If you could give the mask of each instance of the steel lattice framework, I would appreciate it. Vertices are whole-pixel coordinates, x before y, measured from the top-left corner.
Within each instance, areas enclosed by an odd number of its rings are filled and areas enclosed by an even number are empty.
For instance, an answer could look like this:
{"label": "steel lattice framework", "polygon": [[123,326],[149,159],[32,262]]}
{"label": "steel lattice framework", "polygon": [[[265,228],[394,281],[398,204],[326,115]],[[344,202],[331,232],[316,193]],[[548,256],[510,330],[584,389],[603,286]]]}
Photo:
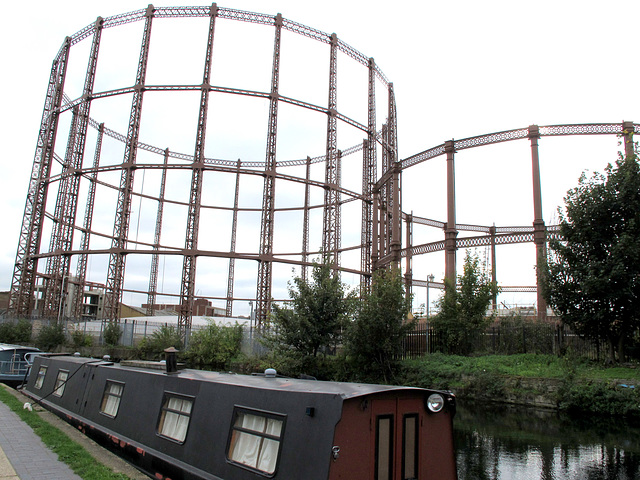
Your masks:
{"label": "steel lattice framework", "polygon": [[[12,282],[11,307],[17,315],[30,315],[38,288],[43,292],[38,314],[49,317],[59,315],[69,283],[76,283],[72,314],[81,316],[83,289],[88,283],[105,285],[105,319],[118,320],[124,287],[127,257],[149,254],[151,261],[147,294],[147,313],[152,314],[159,295],[179,298],[179,329],[185,333],[190,327],[198,281],[196,265],[199,257],[228,258],[227,290],[218,298],[226,300],[226,313],[231,316],[234,297],[235,260],[257,261],[256,296],[241,299],[256,301],[258,325],[266,320],[272,299],[273,262],[301,265],[303,276],[314,254],[331,255],[337,269],[359,275],[365,284],[372,272],[370,251],[377,233],[372,230],[372,196],[378,168],[377,145],[381,145],[390,166],[397,161],[395,106],[390,83],[373,61],[337,37],[281,17],[218,7],[215,3],[209,7],[153,7],[98,20],[66,39],[53,63]],[[212,84],[211,75],[215,68],[214,42],[217,23],[221,21],[235,21],[272,27],[274,35],[270,89],[259,91]],[[214,93],[268,101],[265,160],[232,160],[205,157],[210,98]],[[199,84],[151,84],[147,82],[153,26],[159,19],[209,18],[202,82]],[[166,92],[200,92],[200,98],[193,156],[144,142],[140,137],[144,115],[143,100],[147,95]],[[328,46],[328,103],[323,106],[280,93],[282,32],[287,31]],[[134,84],[94,92],[102,32],[138,22],[144,23]],[[201,250],[198,243],[203,209],[222,208],[202,203],[207,172],[234,173],[236,178],[230,251]],[[284,104],[326,116],[326,149],[323,154],[299,160],[280,159],[277,154],[279,107]],[[347,61],[362,65],[369,74],[363,90],[368,96],[367,109],[357,118],[343,114],[338,104],[338,63]],[[274,231],[279,211],[301,210],[304,214],[301,251],[274,253]],[[124,96],[132,97],[127,131],[125,135],[88,116],[93,104]],[[78,97],[65,84],[66,68],[71,48],[92,37],[84,89]],[[146,243],[133,238],[132,205],[136,200],[149,199],[158,202],[153,241]],[[261,217],[258,251],[242,253],[235,251],[239,212],[260,211]],[[341,246],[342,206],[353,202],[361,202],[364,222],[362,244]],[[184,247],[169,245],[162,238],[166,204],[183,205],[187,208]],[[106,187],[117,193],[112,233],[94,230],[96,187]],[[161,258],[178,255],[182,258],[180,293],[159,291],[158,282]],[[342,158],[362,152],[363,191],[342,186]],[[304,185],[305,197],[303,207],[276,207],[276,185],[285,181]],[[262,206],[244,208],[239,205],[241,177],[263,177]],[[190,197],[185,201],[168,200],[165,194],[168,177],[179,171],[191,171]],[[158,196],[142,193],[135,175],[138,171],[161,170]],[[390,116],[384,127],[387,134],[381,136],[382,125],[375,122],[375,83],[381,83]],[[109,255],[105,280],[88,282],[87,267],[93,256]],[[312,212],[321,207],[323,218],[321,241],[312,246],[309,232]],[[124,144],[122,162],[103,161],[105,139]],[[363,142],[339,150],[339,135],[344,128],[359,131]],[[71,117],[64,156],[56,153],[55,143],[64,135],[57,121],[66,115]],[[91,166],[84,158],[88,126],[99,131]],[[360,265],[340,265],[341,251],[361,250]],[[45,211],[49,186],[57,185],[54,212]],[[137,161],[140,151],[162,156],[161,164]],[[111,248],[94,248],[90,239],[98,237],[110,239]],[[282,172],[283,167],[307,166],[304,176]],[[324,179],[312,177],[311,166],[324,165]],[[48,250],[42,247],[42,235],[50,227],[52,231]],[[315,189],[324,192],[322,204],[313,204],[312,195]],[[76,215],[82,205],[84,200],[84,223],[76,225]],[[118,185],[105,179],[115,172],[121,177]],[[79,199],[82,183],[88,184],[86,200]],[[70,276],[72,258],[76,257],[76,275]],[[46,262],[45,272],[38,272],[39,260]],[[79,245],[73,243],[75,234],[81,235]]]}
{"label": "steel lattice framework", "polygon": [[[59,316],[63,303],[69,302],[73,316],[81,316],[84,286],[101,284],[105,290],[105,320],[116,321],[120,316],[123,291],[147,296],[147,314],[152,314],[158,297],[177,298],[179,315],[178,326],[183,335],[190,329],[197,293],[205,284],[197,267],[200,257],[229,260],[225,283],[204,298],[225,302],[226,315],[232,316],[234,301],[255,302],[258,326],[267,320],[273,298],[274,264],[298,266],[304,279],[315,254],[333,259],[335,269],[359,276],[360,286],[367,289],[373,270],[406,261],[406,285],[442,288],[442,284],[412,278],[411,257],[444,250],[447,276],[455,275],[455,250],[462,248],[532,242],[541,253],[548,239],[558,235],[557,227],[543,225],[538,166],[538,141],[544,137],[574,135],[616,135],[624,137],[627,153],[632,152],[632,137],[640,128],[632,122],[571,125],[533,126],[446,142],[401,160],[398,156],[397,112],[393,85],[373,61],[337,37],[282,17],[219,7],[214,4],[204,7],[153,7],[97,20],[64,41],[53,62],[47,88],[12,279],[10,308],[18,315]],[[533,226],[497,227],[457,224],[455,218],[454,153],[464,149],[523,139],[531,142],[534,191]],[[270,83],[259,90],[212,84],[216,67],[217,29],[221,23],[241,22],[273,30]],[[147,83],[153,24],[189,18],[208,21],[201,83],[151,84]],[[265,103],[266,107],[265,130],[245,134],[264,138],[265,157],[242,159],[207,157],[205,149],[219,141],[209,118],[226,114],[211,108],[213,95]],[[199,94],[193,155],[143,142],[141,128],[145,118],[144,97]],[[403,170],[440,156],[447,156],[447,221],[430,219],[402,212],[401,178]],[[286,44],[302,37],[322,46],[328,99],[325,106],[287,95],[283,52]],[[95,91],[103,31],[139,22],[143,23],[134,84]],[[286,109],[327,118],[323,130],[324,152],[300,152],[300,158],[284,159],[276,148],[292,139],[282,132],[281,110]],[[366,99],[363,110],[346,115],[339,101],[338,65],[349,61],[364,68],[366,81],[359,88]],[[230,249],[202,248],[203,214],[212,211],[230,213]],[[89,117],[92,105],[131,97],[126,134],[108,127],[103,120]],[[91,37],[84,83],[79,93],[66,84],[70,51]],[[134,201],[156,202],[153,240],[139,240],[131,219]],[[149,257],[148,287],[125,288],[127,258]],[[234,296],[236,260],[257,265],[253,295]],[[205,194],[212,189],[209,178],[234,178],[233,206],[222,206],[207,200]],[[260,217],[255,249],[238,250],[238,234],[244,214],[256,214]],[[178,290],[159,289],[160,261],[177,257],[182,260]],[[97,189],[109,190],[114,198],[112,232],[97,227]],[[165,238],[166,222],[175,223],[165,210],[166,205],[183,208],[186,227],[181,246]],[[278,229],[288,227],[281,215],[299,213],[299,250],[289,239],[282,245],[275,245]],[[413,246],[413,225],[424,225],[444,231],[443,240]],[[186,174],[191,176],[188,198],[170,198],[168,186],[173,175]],[[243,206],[243,183],[259,179],[262,185],[259,204]],[[104,278],[88,278],[88,264],[97,257],[109,257]],[[305,192],[299,202],[280,205],[281,194],[291,185]],[[144,172],[159,172],[158,193],[150,194],[144,190]],[[345,220],[345,210],[355,201],[358,213]],[[535,287],[504,287],[502,291],[535,291]],[[384,105],[386,120],[378,121],[376,107]],[[114,161],[114,144],[123,146],[120,159]],[[95,134],[93,156],[88,153],[88,139]],[[71,283],[75,285],[74,298],[64,298]],[[406,223],[406,247],[402,247],[402,221]],[[460,231],[475,232],[475,236],[457,238]],[[160,160],[139,162],[138,154]],[[50,231],[49,246],[44,249],[43,240]],[[313,234],[315,224],[321,224],[320,232]],[[69,275],[75,259],[75,276]],[[137,171],[142,170],[141,187]]]}

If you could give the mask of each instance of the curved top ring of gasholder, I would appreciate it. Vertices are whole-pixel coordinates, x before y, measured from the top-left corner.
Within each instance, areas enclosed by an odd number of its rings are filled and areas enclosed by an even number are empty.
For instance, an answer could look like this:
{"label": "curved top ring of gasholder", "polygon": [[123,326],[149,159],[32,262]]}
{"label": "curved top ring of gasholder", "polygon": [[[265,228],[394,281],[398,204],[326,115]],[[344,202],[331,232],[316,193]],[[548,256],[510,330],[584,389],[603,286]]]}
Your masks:
{"label": "curved top ring of gasholder", "polygon": [[[66,39],[53,63],[63,63],[68,41],[70,49],[63,99],[59,112],[65,112],[89,100],[93,101],[92,109],[98,109],[96,100],[142,91],[147,92],[201,92],[206,88],[212,98],[238,96],[259,99],[256,103],[264,105],[276,94],[280,104],[299,107],[320,114],[325,134],[327,116],[334,115],[339,121],[359,131],[357,144],[339,141],[343,156],[363,147],[361,141],[373,127],[380,143],[381,125],[375,122],[376,90],[384,102],[383,116],[387,118],[388,90],[392,85],[374,61],[337,37],[282,17],[219,7],[215,6],[181,7],[151,7],[97,20]],[[246,167],[265,167],[264,152],[255,153],[235,146],[227,159],[208,156],[209,147],[215,155],[217,148],[207,145],[206,164],[235,166],[238,156]],[[324,142],[313,150],[305,150],[277,156],[276,166],[304,165],[309,154],[314,164],[326,159]],[[245,99],[237,100],[243,110],[228,113],[225,109],[233,100],[223,100],[218,114],[212,99],[211,115],[226,118],[215,123],[228,126],[240,116],[240,131],[251,132],[242,113],[250,103]],[[139,138],[138,149],[160,154],[164,154],[167,138],[163,133],[156,145]],[[117,125],[105,121],[105,134],[124,142],[126,127],[117,131]],[[193,161],[194,156],[187,143],[182,154],[170,145],[169,158]],[[95,112],[89,122],[95,129],[103,119]],[[84,66],[97,69],[92,73],[87,69],[85,78]],[[294,108],[296,118],[305,114]],[[77,49],[84,58],[75,59]],[[263,121],[256,130],[265,130]],[[88,44],[92,38],[96,52]],[[229,149],[221,146],[223,153]]]}
{"label": "curved top ring of gasholder", "polygon": [[[353,276],[352,284],[369,281],[373,259],[388,257],[401,213],[396,189],[397,135],[393,86],[373,60],[336,37],[282,17],[213,6],[197,7],[152,7],[97,20],[65,40],[52,65],[38,140],[13,283],[18,305],[30,302],[37,284],[44,284],[41,306],[44,315],[59,315],[64,297],[68,316],[81,316],[83,289],[105,289],[104,317],[117,320],[124,293],[127,303],[147,305],[148,314],[163,306],[175,306],[184,327],[198,313],[197,297],[212,307],[226,304],[225,313],[231,317],[235,300],[254,308],[264,320],[271,301],[287,299],[286,286],[293,265],[303,277],[314,259],[329,257],[344,274]],[[373,243],[375,202],[386,209],[387,240]],[[76,295],[64,293],[74,283]]]}

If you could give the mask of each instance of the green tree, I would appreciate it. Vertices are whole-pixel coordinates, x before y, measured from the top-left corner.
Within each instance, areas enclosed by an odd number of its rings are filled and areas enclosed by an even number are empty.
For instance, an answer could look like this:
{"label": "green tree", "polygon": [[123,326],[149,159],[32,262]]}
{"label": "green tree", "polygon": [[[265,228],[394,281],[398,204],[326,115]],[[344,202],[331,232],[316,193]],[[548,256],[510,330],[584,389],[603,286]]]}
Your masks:
{"label": "green tree", "polygon": [[63,322],[53,322],[49,324],[42,326],[36,337],[35,342],[36,346],[41,349],[47,351],[52,351],[57,347],[64,344],[66,341]]}
{"label": "green tree", "polygon": [[243,332],[242,326],[237,324],[225,326],[218,325],[210,319],[207,326],[203,329],[192,333],[187,350],[184,357],[193,365],[199,367],[209,367],[223,369],[227,367],[231,360],[240,355]]}
{"label": "green tree", "polygon": [[170,347],[179,348],[183,345],[184,341],[180,335],[176,326],[164,324],[156,330],[148,337],[143,338],[139,343],[137,347],[140,356],[150,359],[164,359],[164,350]]}
{"label": "green tree", "polygon": [[285,306],[274,305],[270,320],[272,333],[266,336],[266,342],[277,354],[292,357],[302,370],[311,368],[315,374],[319,354],[336,347],[340,343],[344,325],[354,310],[355,292],[347,292],[347,286],[342,283],[339,276],[332,269],[332,263],[330,259],[321,264],[314,261],[310,282],[296,276],[289,285],[289,294],[291,301]]}
{"label": "green tree", "polygon": [[11,320],[0,323],[0,342],[13,344],[14,343],[30,343],[32,331],[32,326],[31,322],[25,319],[20,319],[16,324]]}
{"label": "green tree", "polygon": [[473,339],[485,329],[491,321],[491,317],[487,315],[487,308],[491,300],[498,292],[498,286],[490,280],[485,270],[485,266],[481,261],[477,253],[467,250],[464,261],[463,275],[459,276],[457,285],[449,280],[445,280],[445,294],[438,300],[439,312],[432,320],[433,327],[441,336],[449,353],[464,355],[471,353],[473,346]]}
{"label": "green tree", "polygon": [[578,186],[567,192],[564,209],[559,209],[561,240],[552,240],[549,244],[544,292],[548,303],[567,325],[571,326],[577,333],[595,341],[603,340],[609,343],[610,359],[614,362],[617,349],[619,361],[624,361],[625,356],[624,345],[640,325],[640,170],[636,155],[624,159],[621,154],[614,167],[608,164],[604,175],[597,173],[589,177],[584,173],[580,177]]}
{"label": "green tree", "polygon": [[274,311],[271,320],[277,332],[277,340],[280,345],[290,348],[304,355],[315,356],[323,349],[335,346],[340,339],[345,322],[352,311],[355,296],[353,292],[346,293],[347,287],[340,281],[340,277],[332,272],[331,261],[321,264],[314,262],[311,281],[306,281],[299,277],[293,278],[293,285],[289,284],[289,295],[292,301],[284,306],[274,305]]}
{"label": "green tree", "polygon": [[109,346],[116,346],[119,344],[122,333],[122,329],[117,321],[109,321],[104,324],[103,337],[104,343]]}
{"label": "green tree", "polygon": [[411,299],[405,295],[404,282],[398,269],[382,269],[374,273],[370,289],[361,293],[361,300],[357,308],[355,318],[349,327],[346,338],[345,350],[356,375],[366,380],[392,382],[396,375],[405,335],[414,328],[414,323],[407,320],[411,307]]}

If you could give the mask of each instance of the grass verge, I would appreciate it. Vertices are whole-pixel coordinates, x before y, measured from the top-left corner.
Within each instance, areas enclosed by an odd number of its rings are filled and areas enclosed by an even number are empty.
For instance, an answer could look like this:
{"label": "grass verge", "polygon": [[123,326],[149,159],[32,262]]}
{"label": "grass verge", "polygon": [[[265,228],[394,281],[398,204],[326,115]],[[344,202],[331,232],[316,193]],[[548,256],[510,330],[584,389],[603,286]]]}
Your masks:
{"label": "grass verge", "polygon": [[96,462],[86,449],[76,442],[72,440],[64,433],[34,413],[24,409],[20,401],[7,391],[5,386],[0,384],[0,400],[5,404],[25,422],[42,439],[43,443],[77,474],[85,480],[130,480],[127,476],[119,473],[115,473],[105,466]]}

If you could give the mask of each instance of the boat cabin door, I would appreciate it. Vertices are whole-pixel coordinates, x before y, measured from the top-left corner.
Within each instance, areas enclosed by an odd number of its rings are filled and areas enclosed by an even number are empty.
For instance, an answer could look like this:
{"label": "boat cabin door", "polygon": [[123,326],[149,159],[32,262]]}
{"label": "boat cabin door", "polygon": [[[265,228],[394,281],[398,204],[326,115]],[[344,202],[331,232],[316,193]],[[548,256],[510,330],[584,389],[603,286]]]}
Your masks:
{"label": "boat cabin door", "polygon": [[371,424],[372,428],[371,445],[371,457],[373,464],[374,480],[419,480],[420,457],[419,452],[419,434],[421,423],[420,413],[424,408],[420,399],[412,398],[403,399],[396,398],[394,399],[377,399],[372,402],[372,413]]}

